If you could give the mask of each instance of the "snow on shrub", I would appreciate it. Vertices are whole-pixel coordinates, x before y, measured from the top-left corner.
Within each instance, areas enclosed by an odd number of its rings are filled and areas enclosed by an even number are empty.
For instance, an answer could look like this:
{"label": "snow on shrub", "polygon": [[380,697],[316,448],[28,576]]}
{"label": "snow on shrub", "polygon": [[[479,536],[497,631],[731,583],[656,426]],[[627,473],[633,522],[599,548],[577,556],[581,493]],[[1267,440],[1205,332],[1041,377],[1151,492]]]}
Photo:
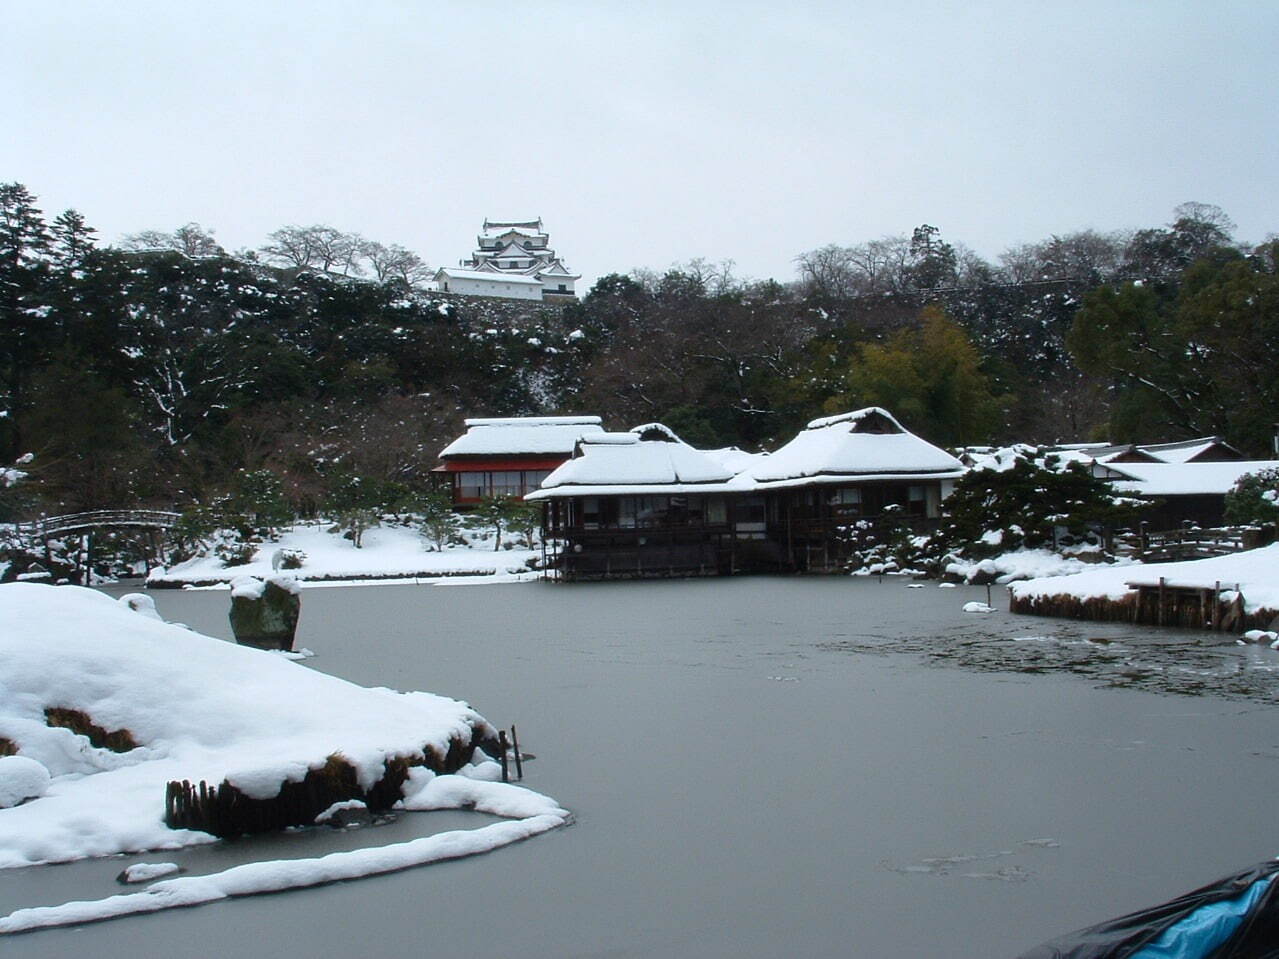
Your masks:
{"label": "snow on shrub", "polygon": [[1279,467],[1242,475],[1233,489],[1225,495],[1225,517],[1228,522],[1239,525],[1265,525],[1279,523]]}

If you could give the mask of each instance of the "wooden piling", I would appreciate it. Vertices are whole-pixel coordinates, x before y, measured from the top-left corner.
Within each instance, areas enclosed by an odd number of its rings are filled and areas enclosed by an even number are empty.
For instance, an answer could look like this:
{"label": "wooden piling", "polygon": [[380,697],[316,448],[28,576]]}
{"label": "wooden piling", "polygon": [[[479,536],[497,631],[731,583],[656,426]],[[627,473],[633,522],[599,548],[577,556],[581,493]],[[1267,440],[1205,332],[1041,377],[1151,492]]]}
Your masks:
{"label": "wooden piling", "polygon": [[499,731],[500,763],[503,783],[509,782],[508,761],[508,747],[509,747],[506,730]]}
{"label": "wooden piling", "polygon": [[447,750],[427,744],[420,753],[392,756],[384,760],[382,777],[370,788],[361,787],[354,766],[341,754],[330,755],[322,767],[309,769],[302,781],[282,783],[276,796],[266,799],[252,799],[226,780],[213,786],[206,782],[170,781],[165,788],[165,824],[171,828],[199,830],[223,838],[311,825],[317,815],[335,803],[358,798],[372,811],[389,810],[403,795],[403,787],[413,766],[423,766],[438,774],[453,773],[472,761],[476,747],[490,754],[496,750],[487,733],[490,728],[473,731],[484,735],[483,739],[451,739]]}
{"label": "wooden piling", "polygon": [[522,782],[522,760],[516,728],[514,723],[511,728],[511,738],[517,777]]}

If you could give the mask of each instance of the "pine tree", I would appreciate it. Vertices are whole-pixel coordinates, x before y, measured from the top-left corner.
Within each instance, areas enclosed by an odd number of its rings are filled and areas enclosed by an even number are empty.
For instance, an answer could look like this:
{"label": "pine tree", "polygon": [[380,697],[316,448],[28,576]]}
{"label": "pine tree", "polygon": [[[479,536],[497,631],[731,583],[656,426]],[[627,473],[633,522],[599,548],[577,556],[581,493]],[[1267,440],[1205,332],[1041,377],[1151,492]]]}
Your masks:
{"label": "pine tree", "polygon": [[21,437],[17,425],[19,416],[27,407],[30,376],[49,340],[48,306],[45,301],[47,291],[49,232],[35,198],[24,185],[16,183],[0,184],[0,391],[0,404],[8,414],[4,421],[7,432],[0,446],[10,456],[20,454]]}

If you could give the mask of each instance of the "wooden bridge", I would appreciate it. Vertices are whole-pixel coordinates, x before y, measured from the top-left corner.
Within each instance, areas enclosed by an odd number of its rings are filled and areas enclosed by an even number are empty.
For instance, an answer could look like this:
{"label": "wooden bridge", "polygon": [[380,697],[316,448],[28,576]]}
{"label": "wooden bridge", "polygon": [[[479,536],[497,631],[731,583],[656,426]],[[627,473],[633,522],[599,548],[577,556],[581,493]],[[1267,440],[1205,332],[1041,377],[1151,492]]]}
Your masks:
{"label": "wooden bridge", "polygon": [[180,513],[157,510],[98,510],[43,518],[29,522],[16,524],[19,534],[30,538],[44,540],[46,560],[49,552],[49,542],[53,537],[79,535],[84,536],[83,584],[90,585],[92,577],[94,531],[124,531],[138,533],[145,537],[145,561],[148,569],[162,557],[163,537],[174,529],[180,517]]}
{"label": "wooden bridge", "polygon": [[1118,553],[1131,556],[1147,563],[1173,562],[1209,558],[1238,552],[1265,544],[1261,530],[1245,527],[1229,527],[1207,528],[1191,527],[1164,531],[1150,531],[1143,529],[1139,532],[1117,537],[1115,545]]}
{"label": "wooden bridge", "polygon": [[31,522],[18,524],[19,533],[35,537],[42,538],[106,528],[125,528],[168,531],[173,528],[180,517],[179,513],[154,510],[98,510],[43,518]]}

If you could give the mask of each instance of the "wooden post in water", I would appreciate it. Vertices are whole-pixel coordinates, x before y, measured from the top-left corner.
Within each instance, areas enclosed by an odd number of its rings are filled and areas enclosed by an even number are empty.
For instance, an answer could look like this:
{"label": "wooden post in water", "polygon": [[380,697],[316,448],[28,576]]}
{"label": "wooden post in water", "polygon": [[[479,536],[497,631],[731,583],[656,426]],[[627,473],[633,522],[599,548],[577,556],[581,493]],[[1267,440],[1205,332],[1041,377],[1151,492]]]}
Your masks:
{"label": "wooden post in water", "polygon": [[507,735],[505,730],[499,730],[500,761],[502,774],[502,782],[505,783],[509,782],[508,764],[508,742]]}
{"label": "wooden post in water", "polygon": [[514,723],[511,728],[511,738],[517,778],[522,781],[522,761],[517,732]]}

